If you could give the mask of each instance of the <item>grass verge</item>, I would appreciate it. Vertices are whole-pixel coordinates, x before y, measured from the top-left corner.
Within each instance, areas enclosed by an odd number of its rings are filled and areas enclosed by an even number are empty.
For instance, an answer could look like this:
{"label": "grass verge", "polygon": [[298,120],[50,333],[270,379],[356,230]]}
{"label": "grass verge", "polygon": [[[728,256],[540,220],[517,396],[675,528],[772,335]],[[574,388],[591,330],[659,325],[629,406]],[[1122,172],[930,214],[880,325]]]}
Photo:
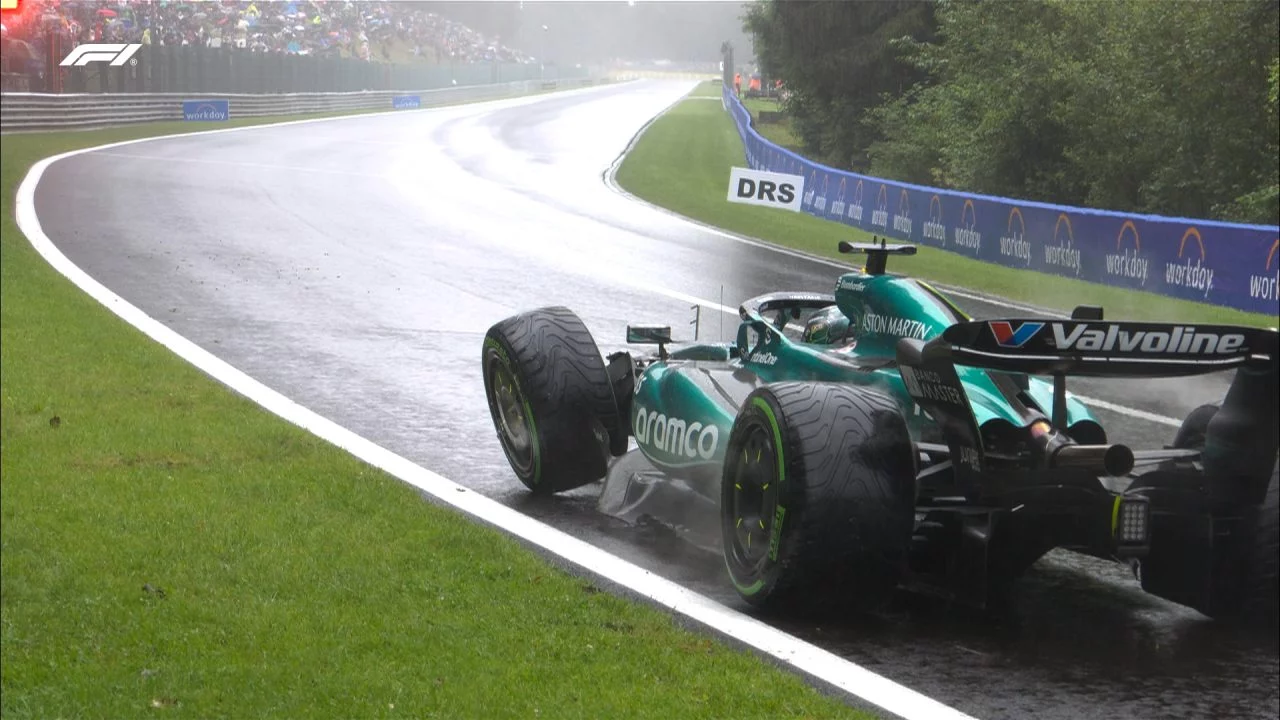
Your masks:
{"label": "grass verge", "polygon": [[[745,164],[741,142],[731,117],[718,104],[686,101],[679,104],[651,124],[619,167],[617,183],[636,196],[696,220],[731,231],[820,256],[847,261],[835,251],[838,240],[870,241],[871,233],[803,214],[725,202],[725,190],[731,166]],[[985,293],[1065,311],[1081,304],[1103,305],[1109,318],[1122,319],[1244,324],[1265,327],[1277,325],[1274,317],[1037,273],[1026,272],[969,259],[938,249],[921,246],[915,257],[898,262],[897,270],[933,281],[976,289]]]}
{"label": "grass verge", "polygon": [[760,111],[777,112],[781,110],[780,105],[777,100],[769,98],[744,98],[742,102],[751,115],[756,129],[765,139],[791,151],[802,154],[802,143],[799,137],[793,132],[790,119],[785,117],[778,122],[768,123],[760,122]]}
{"label": "grass verge", "polygon": [[189,124],[177,123],[97,131],[6,136],[0,164],[0,506],[0,715],[9,718],[178,716],[195,717],[860,717],[856,712],[744,651],[680,628],[663,612],[612,596],[552,566],[505,535],[423,501],[414,489],[275,417],[203,375],[111,314],[48,267],[18,231],[12,218],[15,188],[34,161],[52,154],[124,139],[192,130]]}
{"label": "grass verge", "polygon": [[689,93],[689,97],[709,97],[722,98],[721,88],[722,86],[720,81],[716,80],[714,81],[705,81],[700,83]]}

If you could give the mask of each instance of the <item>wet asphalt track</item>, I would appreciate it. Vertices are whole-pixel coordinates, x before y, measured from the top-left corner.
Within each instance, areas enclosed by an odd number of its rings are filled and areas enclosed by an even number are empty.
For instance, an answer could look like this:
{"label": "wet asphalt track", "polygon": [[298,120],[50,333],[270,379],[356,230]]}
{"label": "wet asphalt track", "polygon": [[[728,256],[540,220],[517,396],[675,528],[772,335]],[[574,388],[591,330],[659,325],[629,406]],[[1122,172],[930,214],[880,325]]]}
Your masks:
{"label": "wet asphalt track", "polygon": [[[653,289],[660,288],[711,301],[733,306],[748,296],[775,289],[829,289],[837,271],[827,265],[724,239],[618,195],[602,184],[601,175],[644,122],[688,90],[691,84],[648,81],[521,100],[156,141],[82,155],[50,166],[35,196],[44,231],[70,259],[119,295],[240,369],[309,408],[424,466],[737,608],[718,558],[648,529],[633,528],[595,513],[593,486],[546,502],[527,497],[505,463],[487,414],[478,364],[481,337],[491,323],[524,309],[561,303],[579,311],[605,352],[620,348],[626,322],[687,323],[690,304]],[[1276,639],[1233,635],[1195,613],[1142,593],[1126,569],[1055,552],[1023,579],[1009,612],[993,617],[906,596],[888,616],[829,626],[797,622],[786,629],[975,716],[990,718],[1275,718],[1280,712]],[[1222,395],[1227,380],[1212,377],[1189,381],[1075,381],[1070,388],[1085,395],[1175,418]],[[1156,447],[1170,440],[1174,428],[1099,410],[1114,440]],[[961,301],[976,316],[1021,314],[986,302]],[[720,313],[704,312],[704,336],[718,333]],[[733,333],[733,317],[724,316],[725,338]]]}

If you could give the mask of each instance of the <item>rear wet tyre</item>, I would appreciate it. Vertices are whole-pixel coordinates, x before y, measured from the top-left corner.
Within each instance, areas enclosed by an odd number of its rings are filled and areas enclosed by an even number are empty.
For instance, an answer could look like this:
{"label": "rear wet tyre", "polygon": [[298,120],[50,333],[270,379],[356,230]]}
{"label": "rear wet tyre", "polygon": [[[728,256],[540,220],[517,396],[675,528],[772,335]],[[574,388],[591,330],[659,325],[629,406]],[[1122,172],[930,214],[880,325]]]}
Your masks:
{"label": "rear wet tyre", "polygon": [[1253,520],[1252,554],[1247,560],[1247,571],[1243,577],[1242,603],[1237,616],[1242,620],[1261,623],[1273,629],[1280,625],[1280,462],[1273,470],[1264,502],[1257,508],[1257,513]]}
{"label": "rear wet tyre", "polygon": [[768,610],[826,611],[840,609],[873,610],[888,600],[906,568],[914,520],[916,458],[906,422],[895,403],[883,395],[843,384],[781,383],[758,388],[747,398],[731,431],[722,478],[721,519],[724,555],[732,583],[746,603]]}
{"label": "rear wet tyre", "polygon": [[1219,406],[1215,404],[1205,404],[1196,408],[1189,413],[1180,426],[1173,443],[1173,448],[1186,449],[1203,449],[1209,422],[1218,411]]}
{"label": "rear wet tyre", "polygon": [[[1208,614],[1216,619],[1253,624],[1260,623],[1275,628],[1280,622],[1280,461],[1274,466],[1266,494],[1260,505],[1242,510],[1237,543],[1233,545],[1234,556],[1222,558],[1216,562],[1223,570],[1216,571],[1211,581]],[[1208,426],[1219,409],[1219,405],[1207,404],[1196,408],[1185,418],[1176,435],[1173,447],[1186,449],[1203,449]]]}
{"label": "rear wet tyre", "polygon": [[500,442],[514,472],[534,494],[550,494],[573,489],[600,479],[606,472],[612,435],[624,432],[602,356],[585,324],[569,308],[548,307],[516,315],[490,327],[482,348],[483,379],[491,415]]}

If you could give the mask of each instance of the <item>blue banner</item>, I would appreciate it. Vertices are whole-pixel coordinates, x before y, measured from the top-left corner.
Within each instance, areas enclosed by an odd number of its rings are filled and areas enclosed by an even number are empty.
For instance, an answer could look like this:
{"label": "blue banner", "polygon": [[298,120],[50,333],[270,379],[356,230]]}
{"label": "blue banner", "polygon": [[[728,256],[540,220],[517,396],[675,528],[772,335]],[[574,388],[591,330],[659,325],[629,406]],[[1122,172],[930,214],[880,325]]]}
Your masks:
{"label": "blue banner", "polygon": [[421,106],[421,98],[417,95],[398,95],[392,97],[392,103],[393,109],[399,110],[406,109],[419,109]]}
{"label": "blue banner", "polygon": [[837,170],[808,160],[762,138],[752,127],[749,113],[730,89],[724,88],[724,100],[742,138],[749,168],[805,176],[802,212],[895,239],[942,249],[987,262],[1276,316],[1279,309],[1277,287],[1280,282],[1280,227],[1122,213],[1007,199],[918,186]]}
{"label": "blue banner", "polygon": [[183,100],[183,116],[185,121],[229,121],[229,100]]}

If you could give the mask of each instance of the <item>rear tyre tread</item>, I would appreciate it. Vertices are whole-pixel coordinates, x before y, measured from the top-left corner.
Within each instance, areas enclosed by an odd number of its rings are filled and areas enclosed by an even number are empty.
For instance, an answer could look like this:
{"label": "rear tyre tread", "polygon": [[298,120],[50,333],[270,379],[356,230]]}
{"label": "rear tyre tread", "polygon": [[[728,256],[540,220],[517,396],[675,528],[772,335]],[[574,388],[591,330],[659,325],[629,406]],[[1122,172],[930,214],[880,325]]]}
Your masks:
{"label": "rear tyre tread", "polygon": [[1257,620],[1275,627],[1280,621],[1280,610],[1276,607],[1280,599],[1280,463],[1273,473],[1264,501],[1257,509],[1257,516],[1252,553],[1242,595],[1241,618],[1249,620]]}
{"label": "rear tyre tread", "polygon": [[[1280,623],[1280,547],[1280,460],[1274,467],[1267,491],[1261,504],[1246,510],[1240,546],[1236,546],[1240,555],[1227,565],[1236,570],[1213,578],[1208,611],[1212,616],[1226,621],[1264,624],[1274,628]],[[1205,404],[1192,410],[1180,426],[1173,444],[1174,448],[1203,449],[1209,424],[1220,408],[1215,404]]]}
{"label": "rear tyre tread", "polygon": [[[896,404],[884,395],[844,385],[805,383],[778,383],[757,391],[773,408],[783,435],[783,452],[788,491],[782,500],[786,513],[775,583],[747,601],[765,608],[823,610],[839,604],[870,610],[886,600],[901,578],[910,549],[914,518],[914,455],[904,418]],[[733,433],[728,452],[736,453]],[[750,398],[743,411],[751,412]]]}

